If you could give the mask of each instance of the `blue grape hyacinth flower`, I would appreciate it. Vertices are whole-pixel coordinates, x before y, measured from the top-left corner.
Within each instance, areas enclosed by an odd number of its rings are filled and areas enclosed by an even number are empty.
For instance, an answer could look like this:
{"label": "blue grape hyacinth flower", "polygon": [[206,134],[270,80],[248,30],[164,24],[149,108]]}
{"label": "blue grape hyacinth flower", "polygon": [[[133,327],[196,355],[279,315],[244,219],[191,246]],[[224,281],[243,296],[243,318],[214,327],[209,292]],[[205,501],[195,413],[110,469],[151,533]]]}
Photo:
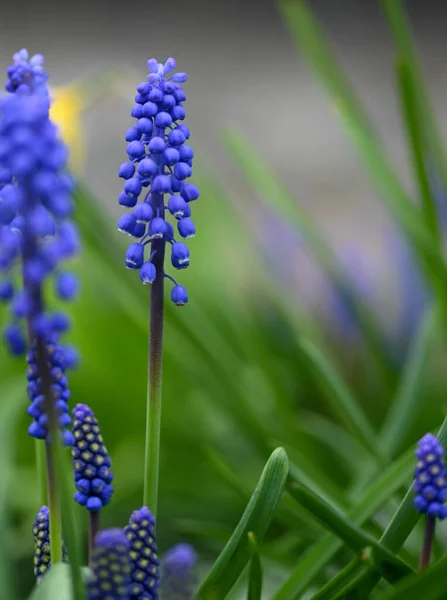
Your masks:
{"label": "blue grape hyacinth flower", "polygon": [[416,496],[414,500],[414,504],[418,512],[425,513],[431,517],[443,519],[447,518],[447,508],[444,504],[447,497],[447,485],[446,470],[444,462],[444,448],[434,434],[427,433],[419,442],[415,453],[418,460],[415,472],[415,477],[414,488],[416,492]]}
{"label": "blue grape hyacinth flower", "polygon": [[195,596],[195,592],[197,584],[197,575],[196,571],[197,559],[197,555],[194,549],[191,545],[184,543],[176,545],[167,552],[163,558],[161,566],[160,591],[161,600],[193,600]]}
{"label": "blue grape hyacinth flower", "polygon": [[[127,268],[138,270],[143,284],[152,284],[158,275],[168,277],[174,284],[171,295],[172,301],[179,306],[188,302],[187,290],[164,272],[163,267],[166,242],[171,245],[171,264],[176,270],[189,267],[190,258],[189,249],[185,243],[175,238],[174,228],[166,217],[171,215],[177,224],[178,235],[183,239],[194,237],[196,229],[191,217],[191,202],[199,197],[199,189],[187,180],[192,174],[193,149],[186,143],[191,135],[186,125],[180,123],[186,115],[183,103],[187,98],[180,84],[187,80],[187,73],[177,73],[167,77],[175,68],[176,62],[172,57],[163,64],[151,58],[147,63],[150,72],[146,81],[138,85],[132,115],[137,121],[126,133],[128,161],[122,163],[119,169],[119,176],[125,180],[123,189],[118,199],[118,204],[133,210],[124,214],[119,220],[118,229],[139,240],[128,246],[125,262]],[[165,205],[164,195],[169,195]]]}
{"label": "blue grape hyacinth flower", "polygon": [[4,331],[4,339],[13,354],[23,354],[27,347],[23,324],[25,323],[30,338],[41,338],[46,344],[69,329],[69,319],[60,313],[46,312],[43,298],[44,287],[51,281],[59,298],[64,301],[73,299],[77,292],[77,284],[75,276],[65,270],[65,262],[70,259],[78,252],[79,244],[77,232],[71,221],[73,182],[66,169],[68,155],[66,147],[60,138],[56,127],[49,118],[49,99],[47,95],[34,92],[29,85],[19,85],[15,92],[0,100],[0,299],[10,307],[11,321]]}
{"label": "blue grape hyacinth flower", "polygon": [[26,49],[22,49],[13,55],[13,59],[14,63],[7,68],[7,72],[8,80],[5,86],[6,91],[11,92],[15,92],[20,88],[26,87],[31,92],[40,91],[47,94],[46,82],[49,79],[44,67],[44,58],[42,54],[37,54],[31,57]]}
{"label": "blue grape hyacinth flower", "polygon": [[[68,402],[70,395],[66,373],[66,369],[71,363],[67,362],[64,348],[55,341],[47,341],[45,356],[48,372],[51,378],[51,392],[55,402],[55,408],[57,413],[58,423],[62,431],[62,438],[65,446],[72,446],[74,438],[69,428],[71,424]],[[28,382],[27,391],[30,402],[27,412],[33,421],[28,430],[29,435],[38,439],[48,439],[49,429],[49,417],[45,402],[44,385],[38,367],[36,345],[34,342],[27,356],[28,367],[27,374]]]}
{"label": "blue grape hyacinth flower", "polygon": [[97,534],[95,538],[95,547],[90,560],[90,576],[87,583],[87,596],[88,600],[129,600],[129,594],[130,574],[129,551],[129,543],[122,529],[115,528],[102,531]]}
{"label": "blue grape hyacinth flower", "polygon": [[[51,556],[49,530],[49,510],[47,506],[43,506],[38,512],[33,527],[33,533],[35,549],[34,552],[34,572],[37,582],[40,583],[41,579],[47,572],[51,566]],[[67,552],[64,544],[63,547],[63,561],[67,562]]]}
{"label": "blue grape hyacinth flower", "polygon": [[141,509],[133,512],[130,519],[129,524],[125,527],[124,531],[130,544],[131,578],[130,593],[130,600],[158,600],[159,577],[159,561],[158,557],[155,533],[155,520],[150,510],[146,507],[142,507]]}
{"label": "blue grape hyacinth flower", "polygon": [[92,410],[86,404],[78,404],[73,410],[74,421],[73,426],[73,434],[72,461],[75,486],[77,490],[74,498],[81,506],[85,506],[90,511],[99,511],[110,502],[114,490],[111,484],[113,477],[110,458],[102,437],[98,422]]}

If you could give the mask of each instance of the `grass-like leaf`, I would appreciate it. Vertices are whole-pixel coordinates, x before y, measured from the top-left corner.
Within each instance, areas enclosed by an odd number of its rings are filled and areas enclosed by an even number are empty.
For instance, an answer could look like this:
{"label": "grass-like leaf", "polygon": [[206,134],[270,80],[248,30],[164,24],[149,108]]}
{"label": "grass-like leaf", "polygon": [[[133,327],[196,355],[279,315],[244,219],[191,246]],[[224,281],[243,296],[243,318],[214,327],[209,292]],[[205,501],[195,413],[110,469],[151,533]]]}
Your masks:
{"label": "grass-like leaf", "polygon": [[232,588],[250,559],[250,546],[247,533],[252,532],[260,541],[265,534],[274,515],[284,489],[288,473],[288,457],[282,448],[278,448],[272,454],[267,462],[257,486],[250,500],[244,513],[233,534],[198,590],[197,597],[203,600],[223,599]]}
{"label": "grass-like leaf", "polygon": [[247,600],[261,600],[262,596],[263,572],[258,548],[255,535],[249,531],[248,538],[251,554],[249,574],[248,589]]}
{"label": "grass-like leaf", "polygon": [[444,557],[423,573],[419,573],[406,578],[393,590],[383,596],[383,600],[422,600],[444,600],[446,596],[447,557]]}

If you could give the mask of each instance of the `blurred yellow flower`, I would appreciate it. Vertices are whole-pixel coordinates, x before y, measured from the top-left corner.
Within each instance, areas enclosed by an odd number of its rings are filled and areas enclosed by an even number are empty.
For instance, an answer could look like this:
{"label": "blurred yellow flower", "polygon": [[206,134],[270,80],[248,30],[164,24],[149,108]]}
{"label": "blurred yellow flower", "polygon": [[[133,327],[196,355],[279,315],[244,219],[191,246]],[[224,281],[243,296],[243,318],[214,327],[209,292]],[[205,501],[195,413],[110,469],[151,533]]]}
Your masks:
{"label": "blurred yellow flower", "polygon": [[85,163],[86,149],[86,141],[85,128],[83,120],[83,113],[86,107],[82,86],[72,85],[51,89],[52,103],[50,114],[53,120],[59,127],[63,138],[70,150],[70,167],[79,175],[82,171]]}

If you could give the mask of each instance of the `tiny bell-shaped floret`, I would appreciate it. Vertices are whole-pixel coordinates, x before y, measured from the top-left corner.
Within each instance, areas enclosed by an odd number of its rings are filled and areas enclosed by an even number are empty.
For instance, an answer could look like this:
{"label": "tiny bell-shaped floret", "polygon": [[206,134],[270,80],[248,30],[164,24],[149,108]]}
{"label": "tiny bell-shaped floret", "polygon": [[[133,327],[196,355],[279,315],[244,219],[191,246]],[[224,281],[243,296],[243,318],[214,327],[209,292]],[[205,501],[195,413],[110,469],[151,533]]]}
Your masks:
{"label": "tiny bell-shaped floret", "polygon": [[163,600],[194,600],[197,583],[197,574],[196,570],[197,562],[197,555],[194,549],[190,544],[182,543],[175,546],[168,551],[162,559],[160,584],[161,596]]}
{"label": "tiny bell-shaped floret", "polygon": [[155,281],[156,277],[156,270],[155,265],[151,262],[145,262],[142,266],[140,270],[140,278],[143,284],[151,284]]}
{"label": "tiny bell-shaped floret", "polygon": [[111,484],[113,477],[111,470],[111,462],[99,428],[98,422],[92,410],[86,404],[78,404],[73,411],[73,432],[74,442],[72,450],[74,480],[77,491],[74,498],[81,506],[85,506],[89,511],[98,511],[110,502],[113,491]]}
{"label": "tiny bell-shaped floret", "polygon": [[177,306],[181,306],[185,305],[188,301],[188,295],[186,290],[183,286],[177,285],[176,285],[172,288],[171,293],[171,299]]}
{"label": "tiny bell-shaped floret", "polygon": [[186,239],[190,238],[194,236],[196,232],[195,226],[193,222],[190,218],[184,218],[179,221],[177,226],[180,236]]}
{"label": "tiny bell-shaped floret", "polygon": [[418,512],[427,514],[428,516],[443,519],[447,517],[447,508],[444,504],[447,497],[447,486],[446,471],[444,461],[444,449],[436,436],[429,433],[422,438],[418,444],[416,452],[416,456],[418,460],[415,472],[415,477],[414,488],[416,492],[416,496],[414,500],[414,504]]}
{"label": "tiny bell-shaped floret", "polygon": [[138,269],[142,266],[144,259],[144,246],[139,243],[132,243],[129,247],[126,253],[126,257],[125,264],[128,269]]}
{"label": "tiny bell-shaped floret", "polygon": [[155,533],[155,520],[150,510],[146,507],[142,507],[141,509],[133,512],[128,525],[123,529],[130,544],[131,576],[130,593],[129,595],[131,600],[157,600],[158,596],[159,578],[159,564]]}
{"label": "tiny bell-shaped floret", "polygon": [[90,573],[87,583],[87,600],[129,600],[130,570],[129,543],[122,529],[115,528],[101,531],[95,536],[94,547],[90,561]]}
{"label": "tiny bell-shaped floret", "polygon": [[179,268],[184,268],[189,265],[190,260],[190,256],[188,247],[182,242],[173,242],[171,253],[172,251],[171,257],[173,265]]}

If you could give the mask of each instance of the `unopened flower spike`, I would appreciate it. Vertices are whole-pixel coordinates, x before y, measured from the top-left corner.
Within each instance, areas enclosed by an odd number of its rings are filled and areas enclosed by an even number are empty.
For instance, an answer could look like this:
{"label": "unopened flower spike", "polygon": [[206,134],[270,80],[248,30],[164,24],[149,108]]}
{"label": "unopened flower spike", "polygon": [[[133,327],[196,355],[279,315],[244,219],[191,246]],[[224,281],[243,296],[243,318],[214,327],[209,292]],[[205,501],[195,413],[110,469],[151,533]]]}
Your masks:
{"label": "unopened flower spike", "polygon": [[424,570],[429,563],[435,529],[436,519],[444,520],[447,516],[447,507],[445,503],[447,496],[447,477],[444,459],[444,449],[438,438],[431,433],[427,433],[419,442],[415,453],[418,460],[415,472],[415,478],[414,487],[416,494],[414,502],[417,511],[426,515],[426,522],[424,543],[421,556],[420,569]]}
{"label": "unopened flower spike", "polygon": [[[47,572],[51,566],[51,556],[49,532],[49,510],[47,506],[43,506],[37,514],[35,522],[33,526],[33,533],[35,549],[34,554],[34,572],[37,582],[40,583],[41,579]],[[67,554],[65,546],[63,544],[63,561],[67,563]]]}
{"label": "unopened flower spike", "polygon": [[190,544],[182,543],[175,546],[168,551],[163,558],[161,566],[160,595],[160,600],[194,600],[197,584],[197,555],[194,549]]}
{"label": "unopened flower spike", "polygon": [[[171,265],[177,269],[183,269],[189,266],[189,250],[186,244],[175,239],[174,229],[167,216],[172,215],[180,238],[187,239],[195,235],[195,226],[191,218],[191,202],[199,197],[199,190],[195,185],[186,181],[192,174],[193,149],[186,143],[190,136],[189,129],[180,123],[186,115],[183,103],[187,98],[180,84],[187,80],[186,72],[169,75],[176,67],[176,59],[168,58],[164,65],[151,58],[147,63],[150,72],[146,81],[138,85],[132,115],[137,121],[126,133],[128,161],[121,164],[118,175],[126,181],[118,200],[119,204],[133,210],[124,214],[119,220],[118,229],[139,240],[129,245],[124,264],[130,269],[139,270],[142,283],[151,284],[159,277],[163,277],[164,248],[166,243],[171,244]],[[186,304],[187,296],[186,289],[179,285],[171,294],[171,298],[176,305]],[[145,254],[148,243],[151,247],[148,255],[158,251],[158,257],[154,260]],[[164,200],[165,194],[169,195],[166,206]]]}
{"label": "unopened flower spike", "polygon": [[114,489],[111,484],[113,480],[113,474],[111,470],[111,461],[96,418],[92,410],[86,404],[78,404],[73,410],[73,435],[74,441],[72,449],[72,462],[76,492],[74,498],[78,504],[85,507],[89,511],[90,527],[90,550],[92,550],[94,539],[99,529],[99,511],[110,502]]}
{"label": "unopened flower spike", "polygon": [[142,507],[141,509],[133,512],[128,525],[124,530],[130,545],[131,577],[130,593],[129,596],[130,600],[157,600],[158,596],[159,580],[159,562],[155,534],[155,520],[150,510],[146,507]]}
{"label": "unopened flower spike", "polygon": [[107,529],[98,533],[95,538],[95,546],[90,561],[90,576],[87,583],[87,596],[88,600],[129,600],[129,594],[130,573],[129,554],[129,543],[122,529]]}

